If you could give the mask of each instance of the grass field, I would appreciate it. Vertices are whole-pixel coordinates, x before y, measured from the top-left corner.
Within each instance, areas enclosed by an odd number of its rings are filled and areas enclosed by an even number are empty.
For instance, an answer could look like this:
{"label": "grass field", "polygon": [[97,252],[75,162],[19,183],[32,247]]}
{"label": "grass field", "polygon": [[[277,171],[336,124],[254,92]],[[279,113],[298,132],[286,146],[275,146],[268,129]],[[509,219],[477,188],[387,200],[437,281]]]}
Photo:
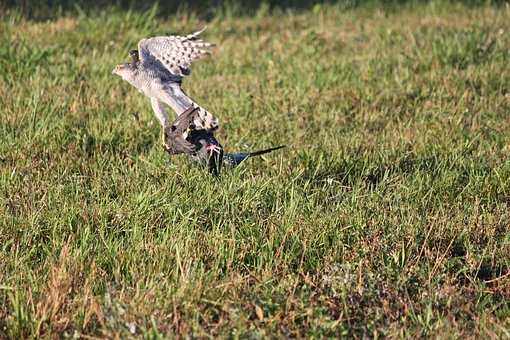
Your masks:
{"label": "grass field", "polygon": [[[437,1],[400,7],[319,5],[300,10],[273,10],[264,5],[252,16],[237,17],[228,7],[206,21],[184,9],[173,15],[159,15],[157,8],[147,11],[79,9],[46,21],[30,21],[11,8],[0,19],[0,338],[38,337],[163,338],[180,335],[246,337],[369,336],[510,337],[510,6],[473,6]],[[220,118],[219,137],[227,150],[251,150],[287,143],[288,148],[260,159],[253,159],[216,180],[183,156],[169,160],[160,143],[159,129],[147,99],[111,72],[114,65],[128,59],[127,52],[144,36],[168,33],[188,33],[207,24],[206,40],[219,44],[210,58],[196,63],[184,86],[195,99]]]}

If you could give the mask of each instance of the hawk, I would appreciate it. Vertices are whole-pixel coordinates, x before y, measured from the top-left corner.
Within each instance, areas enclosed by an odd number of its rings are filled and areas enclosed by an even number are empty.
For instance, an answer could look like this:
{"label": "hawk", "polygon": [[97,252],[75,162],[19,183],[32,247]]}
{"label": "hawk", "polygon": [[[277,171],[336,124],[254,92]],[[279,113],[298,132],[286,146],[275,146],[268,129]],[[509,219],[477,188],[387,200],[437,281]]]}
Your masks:
{"label": "hawk", "polygon": [[[190,74],[190,66],[194,60],[198,59],[210,53],[208,49],[214,45],[197,38],[206,28],[185,36],[161,36],[143,39],[139,41],[137,50],[130,50],[131,62],[117,65],[112,73],[118,75],[128,82],[149,98],[156,117],[161,124],[164,147],[169,154],[184,153],[201,162],[207,164],[210,172],[214,174],[219,174],[223,161],[231,165],[236,165],[249,157],[273,151],[275,148],[249,153],[233,153],[224,155],[223,148],[214,135],[219,126],[217,118],[198,104],[184,92],[181,86],[182,81],[185,76]],[[171,124],[165,105],[171,107],[178,117],[175,121]]]}

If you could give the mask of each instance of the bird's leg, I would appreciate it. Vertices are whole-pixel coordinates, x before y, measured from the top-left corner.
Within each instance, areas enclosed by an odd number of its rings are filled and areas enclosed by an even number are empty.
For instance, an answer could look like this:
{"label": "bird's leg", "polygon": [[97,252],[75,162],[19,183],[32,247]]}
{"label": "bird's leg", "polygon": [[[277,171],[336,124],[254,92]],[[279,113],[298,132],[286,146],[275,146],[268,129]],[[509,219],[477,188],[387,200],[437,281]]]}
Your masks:
{"label": "bird's leg", "polygon": [[162,144],[165,150],[166,151],[168,152],[170,148],[169,147],[167,144],[167,128],[169,128],[166,124],[162,126],[161,135]]}
{"label": "bird's leg", "polygon": [[166,149],[167,149],[166,144],[166,136],[165,129],[163,126],[161,133],[161,135],[162,143],[165,148]]}
{"label": "bird's leg", "polygon": [[213,144],[209,144],[206,146],[206,150],[212,155],[214,153],[219,153],[221,149],[218,145]]}
{"label": "bird's leg", "polygon": [[206,151],[210,151],[207,162],[209,170],[210,173],[217,177],[220,175],[221,168],[222,164],[223,153],[221,147],[217,145],[211,145],[211,144],[206,147]]}
{"label": "bird's leg", "polygon": [[154,111],[155,115],[163,129],[164,130],[170,123],[171,125],[169,118],[166,108],[165,109],[164,104],[155,98],[151,98],[151,104]]}

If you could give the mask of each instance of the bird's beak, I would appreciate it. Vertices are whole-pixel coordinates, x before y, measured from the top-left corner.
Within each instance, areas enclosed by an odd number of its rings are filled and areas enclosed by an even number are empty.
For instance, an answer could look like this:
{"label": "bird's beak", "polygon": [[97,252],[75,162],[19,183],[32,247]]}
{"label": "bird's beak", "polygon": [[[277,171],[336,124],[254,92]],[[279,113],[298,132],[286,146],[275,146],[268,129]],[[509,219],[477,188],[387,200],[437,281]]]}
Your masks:
{"label": "bird's beak", "polygon": [[112,74],[119,74],[120,69],[121,71],[122,65],[116,65],[114,69],[112,70]]}

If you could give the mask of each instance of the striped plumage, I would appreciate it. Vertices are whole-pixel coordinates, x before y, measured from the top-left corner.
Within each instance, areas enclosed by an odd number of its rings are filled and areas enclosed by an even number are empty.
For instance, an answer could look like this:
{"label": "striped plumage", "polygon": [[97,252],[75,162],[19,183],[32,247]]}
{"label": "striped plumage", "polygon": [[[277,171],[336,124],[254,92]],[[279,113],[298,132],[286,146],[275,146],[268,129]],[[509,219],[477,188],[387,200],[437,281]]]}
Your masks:
{"label": "striped plumage", "polygon": [[[150,98],[152,107],[158,120],[162,124],[164,149],[171,155],[184,153],[206,165],[211,173],[218,175],[223,162],[235,166],[250,157],[276,150],[280,147],[254,152],[247,152],[224,154],[223,148],[214,135],[218,127],[218,120],[209,112],[194,102],[181,88],[182,79],[190,73],[190,66],[193,61],[209,53],[207,49],[213,45],[198,39],[202,30],[186,36],[160,36],[140,40],[138,44],[138,50],[130,50],[131,62],[117,65],[113,72],[121,77]],[[171,124],[167,111],[166,105],[170,106],[176,113],[177,119]]]}
{"label": "striped plumage", "polygon": [[219,127],[217,118],[196,103],[183,91],[181,84],[183,77],[190,73],[189,67],[193,61],[209,53],[206,49],[213,45],[197,39],[202,30],[186,36],[162,36],[144,39],[140,40],[138,44],[139,61],[117,65],[113,72],[119,75],[151,99],[151,103],[157,117],[163,127],[170,124],[169,118],[164,104],[170,106],[178,116],[191,106],[198,107],[198,113],[194,121],[196,128],[211,130],[215,130]]}
{"label": "striped plumage", "polygon": [[204,29],[186,36],[162,36],[144,39],[140,40],[138,44],[138,49],[142,60],[150,61],[154,59],[160,62],[173,74],[181,77],[189,74],[189,67],[194,60],[210,53],[206,48],[213,46],[211,43],[204,42],[201,40],[197,39],[198,35],[203,32]]}

